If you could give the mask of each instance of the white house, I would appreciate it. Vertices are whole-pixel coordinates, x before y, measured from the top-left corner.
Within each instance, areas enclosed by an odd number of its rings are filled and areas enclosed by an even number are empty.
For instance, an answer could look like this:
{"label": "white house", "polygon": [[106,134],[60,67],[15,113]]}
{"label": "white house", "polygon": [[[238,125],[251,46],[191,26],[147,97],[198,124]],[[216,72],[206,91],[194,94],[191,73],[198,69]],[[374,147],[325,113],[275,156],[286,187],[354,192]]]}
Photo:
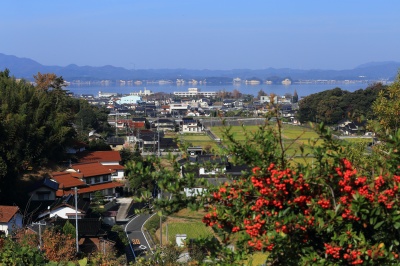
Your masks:
{"label": "white house", "polygon": [[119,104],[135,104],[141,101],[141,97],[136,95],[131,95],[127,96],[124,96],[120,98],[121,99],[116,102]]}
{"label": "white house", "polygon": [[202,132],[202,128],[199,124],[198,121],[192,118],[183,118],[182,121],[182,126],[181,131],[185,133],[197,133]]}
{"label": "white house", "polygon": [[89,207],[89,202],[78,199],[78,207],[79,208],[75,209],[75,198],[73,194],[68,195],[63,197],[54,202],[51,206],[49,206],[47,210],[40,214],[38,217],[40,219],[48,217],[50,218],[55,217],[59,217],[65,219],[75,219],[76,216],[78,216],[78,219],[82,219],[86,213],[86,212]]}

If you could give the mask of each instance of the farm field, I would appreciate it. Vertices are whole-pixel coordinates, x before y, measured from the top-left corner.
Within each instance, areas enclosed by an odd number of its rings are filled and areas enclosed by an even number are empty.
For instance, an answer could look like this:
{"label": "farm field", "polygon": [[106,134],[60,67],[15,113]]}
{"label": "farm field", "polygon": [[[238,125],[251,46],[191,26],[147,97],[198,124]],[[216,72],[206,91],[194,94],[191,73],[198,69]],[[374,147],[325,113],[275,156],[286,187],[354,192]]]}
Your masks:
{"label": "farm field", "polygon": [[178,139],[182,139],[181,140],[191,144],[191,146],[199,146],[203,148],[204,149],[209,149],[218,151],[219,149],[218,145],[207,135],[205,134],[183,134],[178,136]]}
{"label": "farm field", "polygon": [[[282,132],[284,145],[287,149],[287,155],[289,156],[300,155],[300,146],[303,145],[306,154],[312,150],[308,148],[311,144],[310,142],[311,138],[316,140],[316,145],[320,144],[322,140],[318,140],[318,134],[310,128],[285,124],[284,123]],[[233,135],[236,140],[241,141],[246,139],[246,134],[250,134],[256,131],[260,126],[232,126],[230,131]],[[220,127],[212,127],[210,130],[220,138],[223,139],[223,132],[224,128],[219,126]]]}
{"label": "farm field", "polygon": [[187,239],[203,237],[214,236],[213,230],[209,227],[205,226],[201,221],[205,213],[203,211],[199,211],[195,212],[188,209],[183,209],[177,213],[170,215],[165,223],[163,223],[163,240],[167,240],[166,234],[168,229],[168,242],[174,242],[176,234],[187,234]]}

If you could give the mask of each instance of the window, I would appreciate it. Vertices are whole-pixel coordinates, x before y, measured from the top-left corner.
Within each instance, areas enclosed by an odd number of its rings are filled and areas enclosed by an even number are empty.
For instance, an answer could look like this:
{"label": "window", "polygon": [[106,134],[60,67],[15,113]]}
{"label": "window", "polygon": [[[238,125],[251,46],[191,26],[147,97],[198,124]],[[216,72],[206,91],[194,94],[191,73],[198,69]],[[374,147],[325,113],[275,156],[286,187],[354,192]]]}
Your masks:
{"label": "window", "polygon": [[110,180],[108,175],[104,175],[102,179],[104,183],[105,182],[110,181]]}
{"label": "window", "polygon": [[100,181],[100,177],[98,176],[96,177],[95,178],[95,183],[99,183]]}
{"label": "window", "polygon": [[37,192],[38,200],[50,200],[50,193],[49,191],[47,192]]}

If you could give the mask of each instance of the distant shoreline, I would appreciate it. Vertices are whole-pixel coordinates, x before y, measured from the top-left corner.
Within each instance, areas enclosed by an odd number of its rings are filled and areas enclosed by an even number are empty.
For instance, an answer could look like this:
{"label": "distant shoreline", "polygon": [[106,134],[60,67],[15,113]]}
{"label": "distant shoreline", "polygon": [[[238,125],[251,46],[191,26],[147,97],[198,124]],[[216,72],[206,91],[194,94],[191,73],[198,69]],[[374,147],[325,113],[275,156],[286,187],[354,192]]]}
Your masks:
{"label": "distant shoreline", "polygon": [[235,84],[224,84],[212,85],[208,84],[204,85],[187,85],[165,84],[161,85],[157,84],[147,84],[137,85],[127,84],[123,85],[115,84],[71,84],[65,88],[77,95],[87,94],[91,94],[96,98],[99,92],[99,91],[113,93],[117,93],[123,95],[127,95],[131,93],[142,91],[146,89],[151,91],[154,93],[163,93],[172,94],[176,91],[186,91],[192,87],[198,88],[202,91],[230,91],[237,90],[243,94],[251,94],[256,96],[261,89],[268,94],[273,93],[279,95],[283,95],[287,93],[293,94],[295,89],[300,97],[304,97],[316,93],[338,87],[344,90],[352,92],[359,89],[364,89],[373,84],[373,82],[370,83],[353,83],[331,84],[322,84],[324,83],[317,84],[301,84],[295,83],[290,85],[270,84],[272,85],[262,84],[257,85]]}

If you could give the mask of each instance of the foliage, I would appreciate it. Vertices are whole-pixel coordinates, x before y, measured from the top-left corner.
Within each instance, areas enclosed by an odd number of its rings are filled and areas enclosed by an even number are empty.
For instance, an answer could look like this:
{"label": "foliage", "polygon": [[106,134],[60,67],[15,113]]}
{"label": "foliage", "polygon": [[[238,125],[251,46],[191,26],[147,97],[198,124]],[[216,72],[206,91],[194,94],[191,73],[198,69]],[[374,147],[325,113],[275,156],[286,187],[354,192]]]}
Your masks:
{"label": "foliage", "polygon": [[149,191],[153,195],[154,195],[156,187],[155,183],[155,179],[153,177],[156,171],[154,165],[157,160],[157,157],[151,157],[143,158],[138,156],[136,160],[131,160],[125,163],[126,171],[126,175],[130,183],[130,188],[132,189],[135,196],[139,196],[145,191]]}
{"label": "foliage", "polygon": [[69,235],[64,234],[60,232],[53,228],[50,228],[45,230],[42,234],[43,248],[46,258],[51,261],[63,262],[70,261],[75,258],[76,252],[76,246],[75,239]]}
{"label": "foliage", "polygon": [[[398,263],[400,217],[399,200],[396,196],[400,180],[396,173],[385,171],[380,175],[374,177],[372,169],[364,170],[361,175],[347,158],[352,153],[343,144],[331,138],[330,134],[322,125],[319,129],[324,141],[323,145],[314,148],[315,163],[313,168],[307,164],[289,168],[285,157],[280,156],[284,150],[280,149],[279,140],[270,135],[265,135],[264,143],[273,143],[262,153],[270,156],[264,156],[261,160],[255,157],[256,152],[253,147],[247,148],[236,143],[232,148],[238,152],[240,159],[254,166],[253,173],[211,191],[207,200],[209,212],[202,221],[223,233],[227,241],[231,234],[237,235],[237,244],[245,253],[260,250],[269,252],[268,260],[271,265],[328,265],[366,264],[370,265],[381,264]],[[399,160],[390,162],[398,166]]]}
{"label": "foliage", "polygon": [[117,245],[119,245],[119,243],[123,244],[124,246],[128,244],[129,244],[129,242],[122,227],[119,225],[114,225],[111,229],[111,231],[116,233],[118,234]]}
{"label": "foliage", "polygon": [[45,258],[40,250],[35,246],[31,246],[25,242],[21,242],[14,241],[9,237],[5,238],[0,238],[0,265],[41,265],[45,263]]}
{"label": "foliage", "polygon": [[142,266],[169,266],[182,265],[182,263],[177,262],[178,259],[183,251],[183,249],[171,244],[168,244],[162,247],[158,247],[152,257],[145,258],[141,257],[136,260],[135,265]]}
{"label": "foliage", "polygon": [[68,221],[70,220],[67,220],[62,229],[63,234],[68,236],[74,239],[75,239],[76,233],[75,227]]}
{"label": "foliage", "polygon": [[112,150],[109,144],[107,144],[103,139],[99,139],[97,140],[93,140],[89,142],[89,145],[88,150],[93,151],[108,151]]}
{"label": "foliage", "polygon": [[140,154],[139,150],[132,151],[132,150],[128,148],[124,148],[119,151],[120,152],[121,160],[121,164],[124,165],[129,161],[142,161],[142,158]]}
{"label": "foliage", "polygon": [[[148,220],[147,221],[144,226],[148,231],[154,234],[160,227],[160,217],[158,215],[154,215]],[[164,216],[162,216],[162,222],[164,222],[166,221],[166,217]]]}
{"label": "foliage", "polygon": [[386,136],[392,135],[400,129],[400,72],[395,81],[385,90],[380,91],[378,96],[376,100],[372,105],[372,109],[376,116],[376,120],[370,122],[370,126],[374,132],[375,132],[382,138],[386,139],[385,135]]}
{"label": "foliage", "polygon": [[[15,190],[10,188],[15,187],[18,180],[26,170],[44,166],[51,162],[56,162],[66,159],[66,149],[76,143],[78,127],[73,127],[77,115],[84,102],[69,96],[64,88],[64,79],[53,74],[43,74],[39,73],[35,76],[36,86],[22,80],[17,80],[9,75],[9,70],[0,71],[0,118],[1,122],[0,127],[0,191],[1,189],[0,200],[5,203],[13,199],[17,201],[22,199],[15,199]],[[106,121],[107,116],[100,112],[95,113],[97,117],[103,115],[100,121]]]}
{"label": "foliage", "polygon": [[335,124],[344,118],[361,120],[373,118],[374,113],[372,111],[370,107],[377,97],[379,93],[384,87],[382,84],[378,83],[368,87],[364,90],[361,89],[354,92],[343,91],[339,88],[328,90],[314,94],[308,96],[299,101],[299,111],[298,115],[300,122],[323,122],[330,125]]}
{"label": "foliage", "polygon": [[126,265],[126,260],[125,256],[120,257],[116,257],[114,253],[110,252],[105,253],[105,254],[101,252],[98,252],[91,254],[88,259],[88,265]]}
{"label": "foliage", "polygon": [[[244,139],[238,140],[231,132],[230,126],[224,129],[224,138],[230,159],[235,164],[245,164],[252,167],[252,172],[244,173],[241,177],[216,187],[208,186],[207,194],[196,197],[183,197],[182,189],[186,187],[195,187],[195,182],[190,186],[185,181],[186,175],[171,174],[165,179],[157,179],[163,186],[163,191],[170,193],[172,199],[176,195],[181,196],[181,201],[159,200],[154,202],[155,208],[167,212],[185,205],[195,208],[205,207],[208,213],[204,217],[203,222],[212,227],[220,236],[223,244],[232,244],[236,246],[236,252],[231,252],[221,249],[215,254],[208,254],[207,259],[218,259],[218,263],[222,265],[240,264],[250,254],[257,251],[268,252],[267,264],[272,265],[345,265],[354,264],[377,265],[399,264],[400,244],[399,240],[400,216],[398,193],[400,178],[398,167],[400,160],[400,132],[387,137],[387,150],[383,152],[374,146],[372,153],[366,153],[365,147],[360,144],[355,145],[335,139],[322,123],[317,130],[322,141],[310,140],[312,161],[305,160],[301,163],[287,156],[288,146],[283,142],[281,121],[277,115],[278,109],[272,109],[270,113],[275,115],[276,122],[269,124],[268,120],[255,131],[249,131],[243,128]],[[305,158],[304,148],[300,146],[300,151]]]}

